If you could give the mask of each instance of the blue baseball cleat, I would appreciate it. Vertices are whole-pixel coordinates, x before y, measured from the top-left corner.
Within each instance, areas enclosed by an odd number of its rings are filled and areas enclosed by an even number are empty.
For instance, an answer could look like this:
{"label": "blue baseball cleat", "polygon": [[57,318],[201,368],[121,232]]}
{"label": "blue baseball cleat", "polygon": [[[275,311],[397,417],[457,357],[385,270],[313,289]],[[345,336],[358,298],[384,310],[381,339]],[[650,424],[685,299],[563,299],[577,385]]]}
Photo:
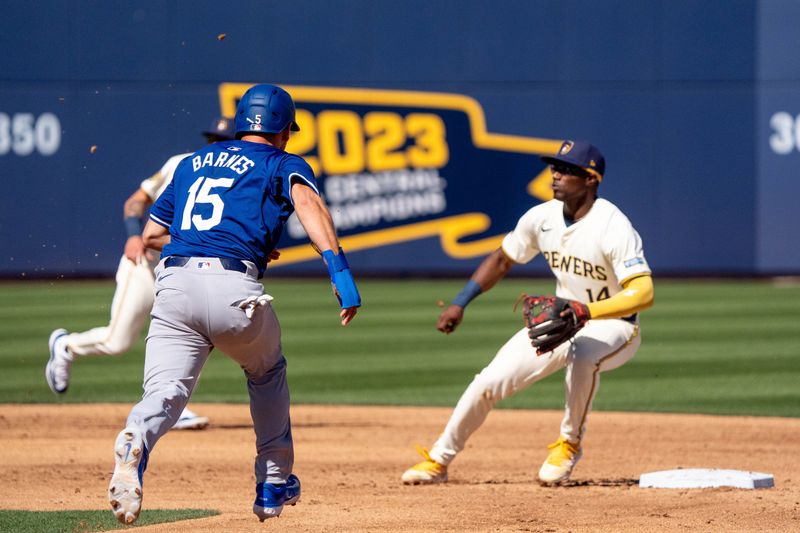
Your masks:
{"label": "blue baseball cleat", "polygon": [[281,514],[284,505],[295,505],[299,499],[301,494],[301,490],[299,478],[296,475],[290,474],[285,484],[278,484],[262,482],[256,484],[256,498],[253,507],[253,511],[259,518],[262,522],[268,518],[277,517]]}

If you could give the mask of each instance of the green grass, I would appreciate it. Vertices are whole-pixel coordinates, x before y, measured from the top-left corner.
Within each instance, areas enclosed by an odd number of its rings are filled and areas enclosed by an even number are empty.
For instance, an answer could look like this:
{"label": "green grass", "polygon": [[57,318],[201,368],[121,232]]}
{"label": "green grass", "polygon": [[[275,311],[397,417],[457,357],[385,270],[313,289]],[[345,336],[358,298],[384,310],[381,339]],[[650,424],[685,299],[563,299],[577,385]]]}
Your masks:
{"label": "green grass", "polygon": [[110,511],[84,510],[54,511],[38,511],[0,510],[0,532],[19,533],[78,533],[107,531],[194,519],[218,515],[219,511],[213,510],[187,509],[177,510],[157,510],[149,510],[141,516],[134,526],[125,526],[117,521]]}
{"label": "green grass", "polygon": [[[453,406],[475,373],[490,361],[497,349],[521,326],[521,313],[512,314],[512,306],[520,292],[552,292],[552,280],[505,280],[470,305],[460,330],[448,337],[433,328],[439,311],[435,304],[438,299],[448,301],[463,285],[463,281],[413,280],[391,281],[361,280],[359,284],[365,306],[347,329],[338,325],[337,310],[325,280],[267,280],[266,284],[281,322],[293,403],[331,403]],[[642,315],[643,344],[633,361],[605,375],[594,407],[598,410],[646,411],[800,417],[800,285],[779,287],[765,281],[669,281],[656,279],[656,305]],[[0,402],[134,402],[140,397],[144,347],[143,340],[124,357],[82,358],[75,364],[69,393],[58,399],[48,390],[43,375],[49,333],[58,326],[75,332],[105,323],[114,287],[112,281],[92,282],[57,281],[0,283]],[[247,394],[241,368],[216,351],[206,366],[193,400],[200,402],[247,402]],[[562,371],[501,404],[504,408],[563,408]]]}

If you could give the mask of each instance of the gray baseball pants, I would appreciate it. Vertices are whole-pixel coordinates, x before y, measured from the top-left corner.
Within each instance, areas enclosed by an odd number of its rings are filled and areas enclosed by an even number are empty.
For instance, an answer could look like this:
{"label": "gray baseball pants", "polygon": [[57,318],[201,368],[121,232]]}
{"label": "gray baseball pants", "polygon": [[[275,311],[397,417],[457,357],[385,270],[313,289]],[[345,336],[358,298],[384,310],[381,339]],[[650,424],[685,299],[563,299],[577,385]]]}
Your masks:
{"label": "gray baseball pants", "polygon": [[176,422],[187,403],[211,350],[216,347],[241,365],[246,376],[256,440],[255,482],[283,483],[292,471],[294,458],[289,411],[289,393],[286,378],[286,361],[282,354],[279,323],[271,305],[255,305],[248,314],[238,305],[244,300],[265,295],[254,265],[246,261],[247,273],[225,269],[217,258],[192,257],[182,266],[165,267],[163,259],[156,269],[155,299],[149,333],[147,338],[142,401],[134,406],[128,417],[127,426],[141,429],[148,451],[152,451],[156,443]]}

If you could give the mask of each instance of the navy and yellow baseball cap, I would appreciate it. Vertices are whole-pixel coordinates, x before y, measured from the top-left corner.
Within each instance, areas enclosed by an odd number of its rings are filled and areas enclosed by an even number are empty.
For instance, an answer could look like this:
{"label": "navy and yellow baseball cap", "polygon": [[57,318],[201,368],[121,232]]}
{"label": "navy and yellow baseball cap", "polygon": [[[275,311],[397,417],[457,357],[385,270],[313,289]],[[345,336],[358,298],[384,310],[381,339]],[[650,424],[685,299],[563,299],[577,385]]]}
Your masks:
{"label": "navy and yellow baseball cap", "polygon": [[562,163],[579,167],[590,173],[601,181],[605,171],[605,161],[604,157],[597,147],[585,141],[574,140],[565,140],[556,154],[551,156],[542,156],[541,160],[548,164]]}
{"label": "navy and yellow baseball cap", "polygon": [[212,136],[227,140],[231,140],[235,138],[234,129],[234,123],[233,119],[223,117],[219,117],[214,119],[209,128],[201,133],[205,136]]}

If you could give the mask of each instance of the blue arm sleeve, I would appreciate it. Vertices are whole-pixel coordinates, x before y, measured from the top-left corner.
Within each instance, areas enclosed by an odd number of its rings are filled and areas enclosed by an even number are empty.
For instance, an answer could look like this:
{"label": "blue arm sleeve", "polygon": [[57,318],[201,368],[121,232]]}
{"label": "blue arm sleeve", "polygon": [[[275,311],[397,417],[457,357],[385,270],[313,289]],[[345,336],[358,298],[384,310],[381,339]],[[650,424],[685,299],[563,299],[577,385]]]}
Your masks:
{"label": "blue arm sleeve", "polygon": [[328,268],[331,280],[342,308],[361,307],[361,299],[350,270],[349,265],[342,249],[340,247],[336,256],[331,249],[322,252],[323,258]]}

